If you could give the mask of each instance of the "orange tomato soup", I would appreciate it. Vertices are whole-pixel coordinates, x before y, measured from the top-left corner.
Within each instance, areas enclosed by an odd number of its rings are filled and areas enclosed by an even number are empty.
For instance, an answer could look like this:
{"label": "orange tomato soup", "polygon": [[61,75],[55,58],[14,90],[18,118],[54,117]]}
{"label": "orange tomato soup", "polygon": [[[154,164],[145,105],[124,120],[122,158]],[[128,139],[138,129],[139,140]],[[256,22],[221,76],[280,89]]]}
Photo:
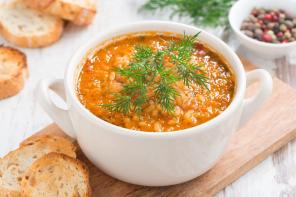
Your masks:
{"label": "orange tomato soup", "polygon": [[181,130],[199,125],[212,119],[221,113],[228,107],[232,100],[235,89],[235,77],[230,69],[227,62],[217,53],[202,43],[196,43],[191,58],[191,62],[199,64],[202,63],[202,67],[208,80],[208,89],[192,82],[188,87],[181,81],[176,82],[174,86],[179,93],[174,102],[175,106],[175,111],[171,114],[163,110],[161,106],[157,104],[153,97],[148,100],[146,104],[143,105],[143,109],[140,115],[133,112],[126,114],[109,111],[100,105],[114,102],[115,97],[114,93],[121,91],[127,79],[115,72],[116,68],[122,68],[127,67],[133,56],[135,46],[140,45],[148,46],[154,50],[167,46],[169,42],[182,40],[182,35],[178,35],[167,33],[158,33],[148,32],[140,34],[132,34],[117,38],[110,42],[97,47],[94,53],[90,54],[83,63],[77,82],[77,95],[81,103],[91,112],[98,117],[112,124],[130,129],[151,132],[164,132]]}

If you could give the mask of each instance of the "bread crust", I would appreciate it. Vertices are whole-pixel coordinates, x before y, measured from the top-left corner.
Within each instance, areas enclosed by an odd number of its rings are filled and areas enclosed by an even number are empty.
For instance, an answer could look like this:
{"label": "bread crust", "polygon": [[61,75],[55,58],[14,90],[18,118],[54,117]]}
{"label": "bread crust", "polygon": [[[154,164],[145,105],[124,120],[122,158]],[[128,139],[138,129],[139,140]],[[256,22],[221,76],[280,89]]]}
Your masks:
{"label": "bread crust", "polygon": [[[33,143],[51,143],[53,144],[58,142],[61,145],[68,147],[69,152],[68,155],[74,158],[76,158],[76,153],[75,155],[77,148],[78,148],[73,139],[68,138],[60,136],[48,135],[36,135],[38,136],[33,136],[26,139],[20,144],[20,147],[31,145]],[[73,154],[70,153],[73,152]]]}
{"label": "bread crust", "polygon": [[42,9],[46,9],[49,5],[55,1],[56,0],[41,0],[43,1],[35,0],[26,0],[26,2],[25,2],[29,7],[34,8],[39,10]]}
{"label": "bread crust", "polygon": [[59,19],[58,19],[53,29],[45,35],[39,36],[33,36],[29,37],[25,36],[19,36],[15,35],[7,29],[0,24],[0,32],[5,39],[10,42],[18,46],[25,48],[39,48],[51,45],[57,41],[61,37],[63,30],[63,21]]}
{"label": "bread crust", "polygon": [[29,73],[27,63],[26,55],[20,51],[16,49],[13,48],[0,45],[0,50],[2,54],[6,53],[7,57],[8,58],[12,59],[9,61],[15,60],[19,60],[20,64],[20,65],[15,72],[11,74],[9,78],[1,79],[1,76],[0,79],[0,99],[2,99],[10,97],[15,95],[20,91],[23,89],[25,82],[25,78],[28,77]]}
{"label": "bread crust", "polygon": [[[33,180],[37,183],[41,182],[45,182],[48,187],[48,190],[50,190],[50,186],[55,185],[55,183],[50,181],[56,181],[57,178],[53,180],[48,177],[43,180],[39,180],[35,177],[37,176],[39,172],[41,174],[40,170],[47,169],[54,165],[56,168],[60,161],[61,162],[66,162],[70,167],[70,165],[75,166],[76,170],[82,172],[83,176],[83,183],[81,184],[84,184],[86,188],[86,193],[77,196],[86,197],[90,197],[91,195],[91,187],[89,181],[89,173],[87,168],[85,164],[76,159],[74,159],[66,155],[58,153],[49,153],[41,158],[34,162],[31,166],[26,172],[21,182],[22,196],[25,197],[35,197],[31,194],[34,192],[31,192],[35,189],[32,184],[32,180]],[[68,175],[61,174],[56,175],[59,176],[66,176]],[[56,176],[54,175],[52,174],[52,176]],[[73,195],[76,196],[75,194]]]}
{"label": "bread crust", "polygon": [[[32,139],[22,146],[16,150],[12,151],[1,159],[0,160],[0,174],[3,174],[0,178],[0,192],[3,191],[3,193],[11,195],[12,197],[16,196],[21,191],[20,182],[27,169],[37,160],[45,155],[54,152],[58,153],[62,153],[71,157],[76,158],[76,151],[75,153],[76,147],[73,143],[65,138],[61,137],[55,137],[45,136],[37,139]],[[7,180],[12,185],[11,188],[7,188]],[[31,161],[33,163],[27,163]]]}
{"label": "bread crust", "polygon": [[[64,24],[63,20],[57,17],[56,16],[55,21],[54,28],[53,28],[45,34],[39,35],[34,35],[30,36],[26,35],[17,35],[12,32],[10,32],[8,28],[6,28],[3,24],[1,20],[0,22],[0,33],[5,39],[14,44],[21,47],[28,48],[38,48],[48,46],[54,43],[58,40],[59,40],[62,34],[64,26]],[[11,5],[1,5],[4,6],[13,6],[14,1]],[[6,8],[1,8],[4,9]],[[32,8],[27,8],[30,9]]]}
{"label": "bread crust", "polygon": [[1,197],[21,197],[21,193],[17,191],[13,191],[2,188],[0,188],[0,191]]}
{"label": "bread crust", "polygon": [[96,13],[96,6],[95,1],[91,1],[91,3],[89,4],[84,5],[84,6],[69,2],[70,1],[56,0],[45,0],[45,2],[38,0],[25,0],[26,5],[27,5],[32,8],[57,16],[70,21],[77,25],[83,26],[84,25],[90,25]]}

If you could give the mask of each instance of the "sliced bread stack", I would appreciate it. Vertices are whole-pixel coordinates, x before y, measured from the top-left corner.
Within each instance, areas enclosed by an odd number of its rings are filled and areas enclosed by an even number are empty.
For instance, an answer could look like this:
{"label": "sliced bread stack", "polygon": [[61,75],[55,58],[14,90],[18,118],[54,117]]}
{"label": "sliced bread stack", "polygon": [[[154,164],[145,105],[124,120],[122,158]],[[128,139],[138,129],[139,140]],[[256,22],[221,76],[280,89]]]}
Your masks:
{"label": "sliced bread stack", "polygon": [[75,159],[76,155],[75,153],[76,147],[70,140],[63,137],[53,136],[42,136],[40,137],[32,138],[24,143],[16,150],[11,152],[0,160],[0,192],[1,196],[13,197],[15,196],[19,197],[23,196],[30,197],[41,196],[45,197],[58,196],[68,197],[73,196],[87,197],[90,196],[89,175],[87,170],[81,162]]}
{"label": "sliced bread stack", "polygon": [[37,0],[24,0],[25,3],[30,7],[50,14],[70,21],[77,25],[89,25],[92,21],[96,13],[96,5],[94,0],[41,0],[43,1]]}
{"label": "sliced bread stack", "polygon": [[38,160],[28,169],[23,178],[21,182],[22,194],[25,197],[79,197],[86,197],[90,196],[90,189],[88,177],[85,175],[89,173],[83,164],[77,160],[72,158],[65,155],[55,153],[51,153]]}
{"label": "sliced bread stack", "polygon": [[0,45],[0,99],[3,99],[12,96],[16,94],[22,89],[24,85],[25,77],[27,77],[28,73],[27,63],[25,54],[24,54],[18,50]]}
{"label": "sliced bread stack", "polygon": [[29,8],[24,4],[22,0],[13,0],[5,3],[0,6],[0,32],[4,38],[10,42],[15,44],[21,47],[25,47],[34,48],[47,46],[55,42],[60,38],[63,31],[63,22],[60,18],[56,17],[46,14],[40,12]]}
{"label": "sliced bread stack", "polygon": [[22,47],[34,48],[43,47],[50,45],[57,41],[61,37],[63,30],[63,19],[70,21],[77,25],[87,25],[91,23],[96,13],[96,9],[95,0],[18,0],[8,0],[7,2],[0,5],[0,34],[7,40],[12,43]]}

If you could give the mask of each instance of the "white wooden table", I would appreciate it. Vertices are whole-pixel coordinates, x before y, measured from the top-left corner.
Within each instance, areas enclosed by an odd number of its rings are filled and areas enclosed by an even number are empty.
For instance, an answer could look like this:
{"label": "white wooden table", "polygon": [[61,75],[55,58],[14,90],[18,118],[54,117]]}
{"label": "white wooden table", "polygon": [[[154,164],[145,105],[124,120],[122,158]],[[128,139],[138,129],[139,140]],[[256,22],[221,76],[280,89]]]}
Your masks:
{"label": "white wooden table", "polygon": [[[68,24],[60,41],[49,47],[41,49],[20,49],[27,54],[30,72],[30,76],[23,91],[15,97],[0,101],[0,156],[3,156],[17,147],[22,140],[52,122],[50,118],[45,114],[37,103],[34,94],[34,90],[39,80],[45,77],[57,77],[62,78],[69,59],[76,49],[100,32],[112,27],[124,24],[133,21],[154,19],[169,20],[169,13],[145,14],[138,13],[138,9],[146,0],[98,0],[98,13],[93,24],[85,28],[81,28]],[[296,142],[292,142],[271,156],[252,170],[216,195],[219,196],[240,196],[257,197],[274,196],[289,197],[296,196]],[[271,60],[265,60],[254,56],[244,49],[240,48],[237,50],[253,62],[268,70],[296,88],[296,63],[290,65],[285,59]],[[230,35],[229,44],[236,49],[239,45],[234,38]],[[173,20],[191,24],[189,19],[175,19]],[[221,30],[209,30],[217,35],[221,35]],[[0,43],[11,45],[0,38]]]}

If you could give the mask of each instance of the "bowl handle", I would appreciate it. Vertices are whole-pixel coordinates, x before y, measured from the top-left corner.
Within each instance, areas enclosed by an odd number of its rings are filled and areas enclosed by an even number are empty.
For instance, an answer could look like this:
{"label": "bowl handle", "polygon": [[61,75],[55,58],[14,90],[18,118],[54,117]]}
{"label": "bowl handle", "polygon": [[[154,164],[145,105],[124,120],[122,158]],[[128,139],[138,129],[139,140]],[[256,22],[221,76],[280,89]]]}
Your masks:
{"label": "bowl handle", "polygon": [[40,104],[45,111],[64,132],[68,135],[73,138],[76,138],[72,124],[68,112],[68,110],[63,109],[57,106],[51,99],[49,95],[49,91],[51,90],[55,93],[65,101],[66,100],[65,95],[64,85],[62,79],[45,79],[40,81],[39,85],[37,87],[36,93],[37,99]]}
{"label": "bowl handle", "polygon": [[259,82],[259,89],[256,94],[251,97],[244,100],[243,103],[243,109],[241,118],[240,123],[240,127],[244,125],[250,118],[263,104],[267,98],[271,95],[273,83],[272,78],[268,72],[263,69],[257,69],[247,73],[246,78],[247,76],[247,86],[248,86],[256,82]]}

